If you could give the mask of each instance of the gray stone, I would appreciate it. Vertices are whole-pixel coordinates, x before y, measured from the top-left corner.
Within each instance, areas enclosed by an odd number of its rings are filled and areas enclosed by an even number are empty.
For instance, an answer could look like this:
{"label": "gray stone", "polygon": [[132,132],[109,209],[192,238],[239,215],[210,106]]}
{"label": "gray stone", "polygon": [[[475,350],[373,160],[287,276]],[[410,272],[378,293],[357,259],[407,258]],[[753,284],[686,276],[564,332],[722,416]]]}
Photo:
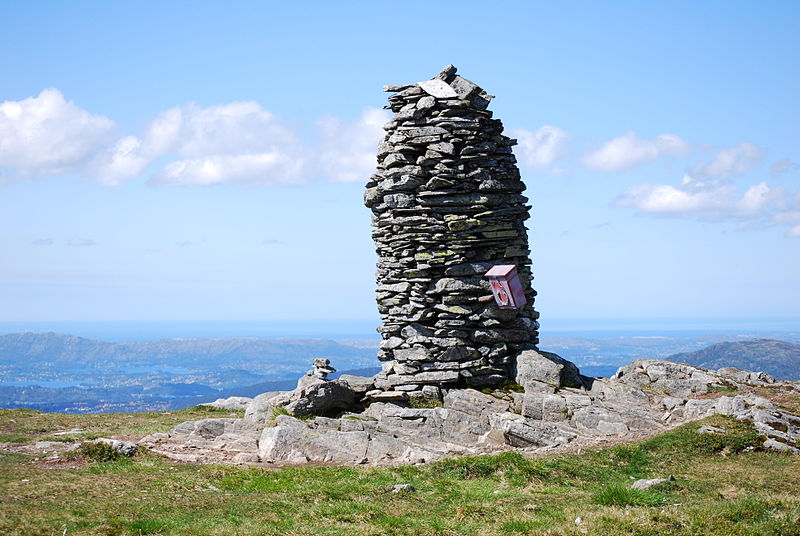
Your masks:
{"label": "gray stone", "polygon": [[418,82],[418,86],[431,96],[438,98],[453,98],[458,97],[458,93],[444,81],[437,79],[434,79],[422,82]]}
{"label": "gray stone", "polygon": [[785,443],[776,440],[771,438],[769,438],[764,441],[763,445],[766,450],[771,450],[773,451],[797,455],[800,454],[800,450]]}
{"label": "gray stone", "polygon": [[404,342],[403,338],[397,337],[390,337],[390,338],[382,340],[380,344],[380,349],[386,349],[391,350],[400,347]]}
{"label": "gray stone", "polygon": [[522,413],[527,419],[552,421],[565,420],[567,417],[567,408],[565,399],[559,395],[555,394],[547,394],[539,393],[531,394],[525,393],[523,400]]}
{"label": "gray stone", "polygon": [[93,443],[97,443],[109,445],[113,450],[124,456],[134,456],[138,449],[138,444],[134,442],[107,438],[99,438],[89,442]]}
{"label": "gray stone", "polygon": [[[581,386],[583,383],[576,365],[552,353],[540,353],[533,350],[528,350],[519,354],[516,359],[516,381],[525,388],[534,382],[542,382],[558,386],[569,386],[574,387]],[[531,389],[539,390],[534,384]]]}
{"label": "gray stone", "polygon": [[411,206],[413,204],[413,200],[409,195],[401,193],[396,193],[394,194],[389,194],[384,196],[383,199],[384,202],[387,206],[395,208],[402,208]]}
{"label": "gray stone", "polygon": [[367,445],[369,438],[368,433],[359,431],[347,432],[329,432],[317,434],[303,422],[288,416],[278,416],[275,426],[265,428],[259,441],[259,455],[262,460],[278,461],[293,464],[312,462],[355,464],[362,463],[366,458]]}
{"label": "gray stone", "polygon": [[254,464],[259,463],[260,459],[257,453],[247,452],[240,452],[234,456],[232,462],[237,465]]}
{"label": "gray stone", "polygon": [[253,399],[248,397],[241,397],[235,396],[224,399],[220,398],[210,403],[199,404],[202,406],[206,406],[228,410],[237,410],[241,411],[246,410],[247,406],[251,403]]}
{"label": "gray stone", "polygon": [[470,279],[442,278],[436,282],[433,293],[437,294],[458,292],[459,293],[484,293],[488,292],[488,288],[484,288],[480,283],[480,279]]}
{"label": "gray stone", "polygon": [[436,102],[435,98],[432,96],[426,96],[419,99],[416,104],[416,107],[421,110],[426,110],[433,107]]}
{"label": "gray stone", "polygon": [[408,400],[408,395],[406,392],[390,390],[391,391],[377,390],[366,393],[365,398],[371,401],[376,402],[399,401],[404,401]]}
{"label": "gray stone", "polygon": [[701,425],[696,431],[696,433],[701,434],[711,434],[720,435],[726,433],[725,429],[720,428],[707,425]]}
{"label": "gray stone", "polygon": [[597,407],[586,407],[575,410],[572,419],[578,430],[604,435],[616,435],[628,433],[629,428],[625,423],[623,416],[616,412],[605,408]]}
{"label": "gray stone", "polygon": [[426,348],[422,347],[413,347],[415,348],[398,349],[394,351],[394,357],[400,361],[422,361],[431,360],[432,358],[430,351]]}
{"label": "gray stone", "polygon": [[631,486],[632,489],[643,490],[647,489],[654,486],[668,482],[673,482],[677,479],[670,475],[669,477],[665,478],[645,479],[641,479],[634,482]]}
{"label": "gray stone", "polygon": [[249,403],[245,410],[245,419],[251,421],[259,423],[265,423],[276,404],[272,403],[276,398],[286,395],[288,392],[275,391],[277,392],[269,392],[258,395]]}
{"label": "gray stone", "polygon": [[448,267],[445,271],[445,275],[450,276],[465,276],[482,275],[488,271],[495,264],[488,262],[471,262]]}
{"label": "gray stone", "polygon": [[347,374],[343,374],[339,377],[339,381],[346,383],[356,395],[363,395],[374,389],[374,379],[370,377],[364,377]]}
{"label": "gray stone", "polygon": [[761,371],[756,372],[744,370],[732,367],[725,367],[718,369],[717,373],[725,377],[730,378],[738,382],[760,385],[761,384],[773,384],[777,381],[773,376]]}
{"label": "gray stone", "polygon": [[457,381],[459,377],[459,371],[430,371],[407,375],[394,375],[388,377],[389,385],[393,386],[405,384],[441,383],[449,383]]}
{"label": "gray stone", "polygon": [[441,72],[434,78],[442,80],[446,82],[451,80],[457,71],[457,68],[451,64],[449,64],[443,68]]}
{"label": "gray stone", "polygon": [[555,436],[557,435],[557,428],[545,425],[537,425],[533,426],[527,421],[511,414],[507,414],[499,420],[505,442],[514,447],[532,447],[551,446],[556,444]]}
{"label": "gray stone", "polygon": [[509,402],[481,392],[473,389],[451,389],[446,392],[443,399],[444,407],[486,419],[488,424],[488,416],[492,413],[503,413],[508,411],[510,407]]}
{"label": "gray stone", "polygon": [[482,91],[476,84],[460,76],[455,76],[454,80],[449,84],[460,99],[470,99]]}
{"label": "gray stone", "polygon": [[438,386],[432,385],[424,385],[421,390],[422,392],[422,396],[427,399],[441,399],[441,391]]}
{"label": "gray stone", "polygon": [[312,415],[327,415],[353,409],[356,399],[356,393],[346,381],[338,380],[329,381],[319,380],[298,385],[298,389],[294,392],[294,399],[285,406],[286,410],[293,415],[297,416]]}
{"label": "gray stone", "polygon": [[398,494],[396,493],[413,492],[417,490],[413,485],[407,484],[397,484],[392,487],[391,493]]}

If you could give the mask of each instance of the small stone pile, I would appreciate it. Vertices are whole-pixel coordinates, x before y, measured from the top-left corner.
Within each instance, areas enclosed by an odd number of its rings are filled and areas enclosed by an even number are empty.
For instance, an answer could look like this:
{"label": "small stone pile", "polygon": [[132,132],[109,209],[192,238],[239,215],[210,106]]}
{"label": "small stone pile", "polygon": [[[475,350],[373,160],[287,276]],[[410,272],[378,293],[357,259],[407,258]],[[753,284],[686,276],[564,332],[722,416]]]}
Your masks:
{"label": "small stone pile", "polygon": [[336,372],[336,369],[330,365],[330,360],[325,358],[318,358],[314,360],[312,369],[308,371],[307,376],[311,376],[318,379],[323,380],[327,380],[329,374]]}
{"label": "small stone pile", "polygon": [[[393,117],[384,127],[388,133],[378,147],[378,167],[366,186],[365,203],[373,211],[373,236],[379,258],[377,268],[377,301],[383,324],[379,329],[383,338],[378,358],[385,362],[371,397],[382,400],[435,395],[441,385],[491,386],[513,377],[514,358],[523,350],[534,349],[538,341],[538,314],[532,306],[536,292],[531,287],[530,254],[525,223],[530,211],[512,148],[516,141],[503,135],[503,126],[487,108],[492,96],[470,81],[458,75],[451,64],[431,80],[415,84],[386,86]],[[496,264],[516,265],[528,303],[520,309],[501,309],[487,296],[491,290],[482,275]]]}

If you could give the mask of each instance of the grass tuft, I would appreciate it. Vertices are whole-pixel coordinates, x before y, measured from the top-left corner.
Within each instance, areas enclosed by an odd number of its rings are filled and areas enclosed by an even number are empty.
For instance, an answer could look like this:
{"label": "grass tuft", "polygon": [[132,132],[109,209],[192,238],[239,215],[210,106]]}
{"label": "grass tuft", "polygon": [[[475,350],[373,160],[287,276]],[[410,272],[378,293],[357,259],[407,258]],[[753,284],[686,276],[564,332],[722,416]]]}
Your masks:
{"label": "grass tuft", "polygon": [[724,508],[722,512],[722,518],[733,523],[759,523],[771,518],[774,510],[780,508],[780,503],[775,501],[771,501],[761,498],[749,496],[738,499],[731,503]]}
{"label": "grass tuft", "polygon": [[80,456],[96,462],[105,462],[116,461],[122,457],[121,453],[108,444],[100,442],[96,443],[92,442],[84,442],[79,447],[76,452]]}
{"label": "grass tuft", "polygon": [[148,519],[140,519],[126,523],[125,528],[132,534],[138,535],[161,534],[165,533],[171,526],[171,523],[163,520],[147,518]]}
{"label": "grass tuft", "polygon": [[533,531],[542,528],[539,522],[527,520],[514,520],[505,522],[501,526],[501,532],[504,534],[529,534]]}
{"label": "grass tuft", "polygon": [[412,397],[409,401],[409,406],[416,409],[423,409],[443,407],[443,402],[440,400],[435,398],[417,397]]}
{"label": "grass tuft", "polygon": [[660,506],[666,503],[666,498],[661,494],[647,490],[633,489],[622,484],[610,484],[603,487],[592,495],[592,499],[594,503],[606,506]]}
{"label": "grass tuft", "polygon": [[486,478],[498,475],[512,475],[518,481],[522,478],[526,482],[536,473],[534,465],[519,452],[508,452],[497,455],[491,456],[467,456],[442,460],[431,465],[431,470],[440,471],[451,478],[464,479]]}

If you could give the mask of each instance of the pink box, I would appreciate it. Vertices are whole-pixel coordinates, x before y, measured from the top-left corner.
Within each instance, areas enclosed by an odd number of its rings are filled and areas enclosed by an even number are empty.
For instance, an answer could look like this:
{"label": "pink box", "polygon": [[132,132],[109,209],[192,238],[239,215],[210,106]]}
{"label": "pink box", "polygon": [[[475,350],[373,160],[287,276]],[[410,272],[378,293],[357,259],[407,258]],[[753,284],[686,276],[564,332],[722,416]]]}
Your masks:
{"label": "pink box", "polygon": [[489,280],[493,295],[498,306],[502,309],[521,309],[527,302],[515,265],[496,265],[483,275]]}

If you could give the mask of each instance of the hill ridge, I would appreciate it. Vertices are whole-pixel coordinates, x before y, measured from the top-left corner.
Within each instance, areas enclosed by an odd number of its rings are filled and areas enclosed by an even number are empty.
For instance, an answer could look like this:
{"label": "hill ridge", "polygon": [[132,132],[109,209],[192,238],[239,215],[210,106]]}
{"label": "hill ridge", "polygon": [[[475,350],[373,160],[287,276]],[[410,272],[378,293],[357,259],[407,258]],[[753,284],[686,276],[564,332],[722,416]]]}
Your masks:
{"label": "hill ridge", "polygon": [[679,353],[671,355],[667,359],[674,362],[679,362],[711,369],[717,369],[725,367],[732,367],[749,370],[760,370],[778,378],[794,380],[800,379],[800,345],[784,341],[765,338],[755,338],[742,341],[717,343],[696,351]]}

